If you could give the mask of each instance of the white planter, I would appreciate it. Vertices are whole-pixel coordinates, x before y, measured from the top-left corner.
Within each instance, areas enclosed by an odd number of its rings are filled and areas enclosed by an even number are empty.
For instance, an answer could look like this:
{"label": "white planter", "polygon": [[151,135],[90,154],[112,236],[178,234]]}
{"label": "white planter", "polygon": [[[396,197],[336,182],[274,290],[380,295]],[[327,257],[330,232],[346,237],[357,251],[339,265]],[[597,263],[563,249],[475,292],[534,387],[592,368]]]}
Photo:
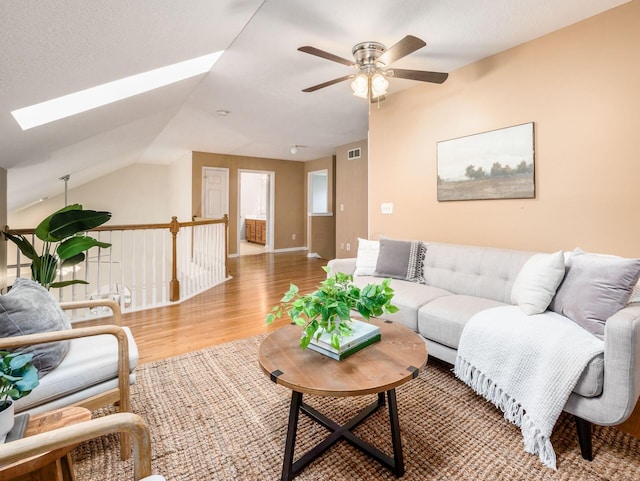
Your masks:
{"label": "white planter", "polygon": [[4,443],[6,436],[10,432],[14,425],[14,404],[12,400],[8,400],[9,406],[0,412],[0,443]]}

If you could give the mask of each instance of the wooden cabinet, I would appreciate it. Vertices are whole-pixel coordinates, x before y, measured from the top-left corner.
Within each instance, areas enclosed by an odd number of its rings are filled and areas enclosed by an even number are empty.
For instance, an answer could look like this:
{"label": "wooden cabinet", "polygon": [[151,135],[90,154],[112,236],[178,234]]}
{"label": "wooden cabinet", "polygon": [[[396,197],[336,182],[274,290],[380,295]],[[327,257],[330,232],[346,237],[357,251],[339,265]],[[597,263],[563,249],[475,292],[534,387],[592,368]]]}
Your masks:
{"label": "wooden cabinet", "polygon": [[246,240],[249,242],[255,242],[255,220],[251,219],[246,219],[245,223],[246,231]]}
{"label": "wooden cabinet", "polygon": [[252,242],[264,245],[266,244],[266,220],[250,219],[245,219],[246,235],[246,239],[248,242]]}

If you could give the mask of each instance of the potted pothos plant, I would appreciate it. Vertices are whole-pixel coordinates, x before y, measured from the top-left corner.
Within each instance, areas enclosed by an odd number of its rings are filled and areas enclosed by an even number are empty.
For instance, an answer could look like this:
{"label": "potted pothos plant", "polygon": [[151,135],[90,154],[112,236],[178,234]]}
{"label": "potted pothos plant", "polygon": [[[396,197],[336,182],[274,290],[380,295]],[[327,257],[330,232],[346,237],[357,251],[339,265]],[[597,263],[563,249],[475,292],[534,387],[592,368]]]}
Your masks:
{"label": "potted pothos plant", "polygon": [[[351,311],[355,310],[367,321],[372,317],[377,317],[385,313],[393,313],[398,311],[397,307],[391,303],[395,291],[390,287],[391,279],[385,279],[379,284],[369,284],[362,288],[354,284],[352,275],[339,272],[327,277],[315,292],[301,295],[298,288],[295,284],[291,284],[289,289],[282,298],[279,305],[275,306],[266,317],[266,322],[271,323],[282,316],[284,311],[292,321],[303,328],[300,344],[305,350],[315,335],[318,339],[325,331],[331,335],[331,345],[339,351],[341,337],[351,334]],[[325,266],[324,270],[329,274],[329,267]]]}
{"label": "potted pothos plant", "polygon": [[73,284],[88,284],[88,282],[78,279],[55,282],[59,268],[73,266],[85,260],[85,252],[93,247],[109,248],[111,244],[98,241],[92,237],[84,235],[84,232],[104,224],[111,218],[111,212],[86,210],[79,204],[74,204],[65,207],[55,212],[46,218],[35,228],[35,236],[42,241],[42,247],[40,251],[23,235],[4,232],[5,237],[17,245],[21,252],[32,261],[31,268],[33,280],[43,285],[46,289],[62,287]]}
{"label": "potted pothos plant", "polygon": [[32,354],[27,354],[13,353],[6,351],[0,351],[0,442],[3,442],[6,435],[13,427],[14,423],[14,410],[13,401],[21,398],[29,394],[39,383],[37,368],[31,362],[32,358]]}

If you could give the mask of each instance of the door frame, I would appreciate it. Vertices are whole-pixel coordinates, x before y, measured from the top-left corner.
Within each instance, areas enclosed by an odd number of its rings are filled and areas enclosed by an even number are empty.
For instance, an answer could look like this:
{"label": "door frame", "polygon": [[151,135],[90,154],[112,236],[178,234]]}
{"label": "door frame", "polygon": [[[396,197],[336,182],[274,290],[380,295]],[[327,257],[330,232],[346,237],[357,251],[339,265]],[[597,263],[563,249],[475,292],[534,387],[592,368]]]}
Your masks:
{"label": "door frame", "polygon": [[229,179],[229,168],[207,166],[203,166],[201,174],[201,187],[202,185],[201,194],[201,215],[204,219],[206,207],[205,203],[206,185],[206,180],[205,180],[207,171],[218,171],[224,173],[225,182],[225,186],[226,210],[226,214],[229,215],[230,208]]}
{"label": "door frame", "polygon": [[275,201],[275,171],[258,170],[248,169],[238,169],[237,182],[238,182],[237,193],[236,241],[237,251],[237,255],[240,255],[240,236],[241,230],[240,226],[241,218],[241,183],[242,173],[246,173],[263,174],[268,176],[269,192],[268,199],[267,220],[266,224],[267,228],[267,236],[265,248],[265,252],[274,252]]}

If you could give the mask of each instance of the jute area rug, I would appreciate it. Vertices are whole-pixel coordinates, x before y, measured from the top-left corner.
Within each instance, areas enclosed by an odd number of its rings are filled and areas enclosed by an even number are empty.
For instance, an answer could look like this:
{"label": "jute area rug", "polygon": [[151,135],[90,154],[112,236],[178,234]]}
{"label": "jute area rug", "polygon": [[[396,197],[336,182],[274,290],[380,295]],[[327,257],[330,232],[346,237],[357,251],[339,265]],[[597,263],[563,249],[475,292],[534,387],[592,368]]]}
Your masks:
{"label": "jute area rug", "polygon": [[[290,391],[271,382],[257,364],[257,350],[263,335],[217,346],[139,367],[132,393],[133,410],[144,418],[151,427],[153,442],[153,471],[171,480],[280,480],[290,396]],[[596,427],[593,438],[595,458],[591,463],[581,458],[573,419],[563,413],[556,426],[552,439],[558,459],[556,472],[543,467],[536,456],[525,453],[519,429],[505,421],[496,408],[476,395],[453,376],[448,365],[431,360],[418,378],[398,389],[397,394],[406,472],[402,480],[638,480],[640,476],[640,441],[613,428]],[[341,442],[304,470],[296,480],[393,480],[396,476],[345,442]],[[81,444],[74,452],[77,480],[132,480],[132,463],[120,461],[117,436],[109,436]],[[345,420],[375,397],[329,398],[305,396],[307,402],[338,420]],[[357,434],[386,452],[391,453],[387,410],[380,410],[356,430]],[[301,415],[296,446],[296,458],[327,434],[326,430]],[[107,415],[109,410],[100,410],[93,415]]]}

